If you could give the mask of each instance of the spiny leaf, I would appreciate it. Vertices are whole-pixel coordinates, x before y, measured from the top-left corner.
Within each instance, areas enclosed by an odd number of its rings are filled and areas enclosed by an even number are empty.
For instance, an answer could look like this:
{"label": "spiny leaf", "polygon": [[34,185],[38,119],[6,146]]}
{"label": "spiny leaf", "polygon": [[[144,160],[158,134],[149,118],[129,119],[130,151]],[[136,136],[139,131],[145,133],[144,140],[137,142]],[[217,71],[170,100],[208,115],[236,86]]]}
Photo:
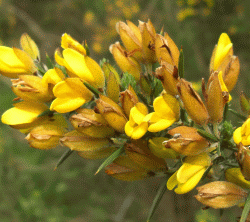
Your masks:
{"label": "spiny leaf", "polygon": [[181,48],[179,57],[178,72],[179,77],[182,78],[184,77],[184,56],[182,48]]}
{"label": "spiny leaf", "polygon": [[98,173],[104,168],[110,164],[123,153],[124,153],[124,146],[121,147],[110,155],[101,165],[96,172],[95,175]]}
{"label": "spiny leaf", "polygon": [[227,109],[236,116],[245,121],[245,120],[248,118],[243,115],[239,113],[234,110],[230,109]]}
{"label": "spiny leaf", "polygon": [[46,52],[46,59],[47,63],[46,64],[49,69],[53,69],[54,67],[54,66],[50,58]]}
{"label": "spiny leaf", "polygon": [[54,112],[55,111],[51,111],[50,109],[48,109],[46,110],[37,116],[37,117],[48,116],[53,116]]}
{"label": "spiny leaf", "polygon": [[216,137],[212,134],[206,132],[206,131],[199,129],[197,129],[197,131],[199,134],[207,139],[212,141],[213,142],[218,142],[219,141],[217,137]]}
{"label": "spiny leaf", "polygon": [[166,184],[169,177],[166,178],[168,179],[165,179],[159,188],[155,197],[149,211],[147,219],[147,222],[149,222],[158,206],[163,196],[167,189],[167,188]]}
{"label": "spiny leaf", "polygon": [[66,151],[61,157],[57,163],[55,169],[54,167],[54,171],[69,157],[74,151],[69,149],[69,150]]}
{"label": "spiny leaf", "polygon": [[99,98],[99,94],[101,94],[98,90],[86,82],[84,82],[84,85],[94,94],[96,98]]}
{"label": "spiny leaf", "polygon": [[240,222],[245,222],[248,216],[250,208],[250,191],[247,198],[247,199],[245,203],[243,211],[241,217]]}

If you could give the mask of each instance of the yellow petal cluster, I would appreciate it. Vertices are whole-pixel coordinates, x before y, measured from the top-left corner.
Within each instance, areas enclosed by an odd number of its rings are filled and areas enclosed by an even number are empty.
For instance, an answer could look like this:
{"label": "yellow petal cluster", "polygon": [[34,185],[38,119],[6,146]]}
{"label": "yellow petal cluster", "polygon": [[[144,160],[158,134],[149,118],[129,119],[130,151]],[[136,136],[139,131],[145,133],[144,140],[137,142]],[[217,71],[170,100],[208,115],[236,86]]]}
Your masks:
{"label": "yellow petal cluster", "polygon": [[241,127],[239,127],[234,131],[233,138],[235,143],[237,144],[241,143],[245,146],[249,146],[250,144],[250,118],[248,118]]}

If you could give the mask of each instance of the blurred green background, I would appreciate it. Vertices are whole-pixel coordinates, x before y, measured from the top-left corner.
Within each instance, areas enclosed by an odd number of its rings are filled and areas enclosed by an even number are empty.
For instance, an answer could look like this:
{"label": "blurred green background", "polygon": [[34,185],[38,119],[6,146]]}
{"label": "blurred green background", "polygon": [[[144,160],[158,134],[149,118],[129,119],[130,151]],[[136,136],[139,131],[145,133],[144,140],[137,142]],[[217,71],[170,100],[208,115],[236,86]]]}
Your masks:
{"label": "blurred green background", "polygon": [[[159,33],[162,25],[179,47],[183,46],[185,61],[185,74],[187,79],[194,82],[199,82],[203,76],[207,80],[210,72],[208,70],[211,53],[222,31],[228,33],[234,45],[234,54],[240,57],[241,69],[239,81],[232,93],[234,99],[231,104],[239,111],[238,96],[242,89],[250,97],[248,72],[250,64],[249,52],[250,46],[250,25],[249,21],[250,1],[238,0],[178,0],[174,1],[162,0],[147,1],[143,0],[136,1],[122,0],[56,0],[52,1],[44,0],[37,1],[27,0],[0,0],[0,45],[13,46],[19,47],[19,39],[22,33],[27,32],[39,45],[44,60],[46,51],[53,59],[54,50],[60,46],[60,37],[65,31],[79,41],[87,40],[91,53],[91,57],[98,61],[105,57],[114,63],[108,49],[109,45],[119,40],[115,27],[117,21],[132,20],[136,25],[138,19],[144,21],[150,18]],[[91,222],[100,221],[123,222],[146,221],[147,214],[162,178],[154,178],[149,180],[130,183],[115,180],[102,172],[94,176],[96,170],[102,161],[87,161],[74,154],[61,166],[57,170],[53,171],[55,164],[66,148],[61,147],[47,151],[37,150],[29,147],[22,134],[0,123],[0,221],[40,221],[59,222],[64,221],[77,222]],[[235,217],[241,215],[237,207],[225,211],[220,219],[220,212],[212,209],[202,210],[200,205],[193,197],[196,191],[183,195],[176,195],[172,192],[167,192],[164,197],[152,220],[156,222],[184,222],[235,221]],[[0,75],[0,113],[11,107],[14,96],[10,89],[10,80]],[[239,120],[232,120],[237,124]]]}

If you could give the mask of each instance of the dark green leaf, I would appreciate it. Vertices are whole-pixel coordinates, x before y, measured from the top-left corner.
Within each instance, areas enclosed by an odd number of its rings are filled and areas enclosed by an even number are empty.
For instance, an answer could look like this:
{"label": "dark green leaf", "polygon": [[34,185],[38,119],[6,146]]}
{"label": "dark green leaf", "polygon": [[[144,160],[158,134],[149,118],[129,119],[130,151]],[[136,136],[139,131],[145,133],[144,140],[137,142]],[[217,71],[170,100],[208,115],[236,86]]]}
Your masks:
{"label": "dark green leaf", "polygon": [[70,156],[74,151],[69,149],[69,150],[66,151],[61,157],[57,163],[55,168],[53,169],[55,170]]}
{"label": "dark green leaf", "polygon": [[96,172],[95,175],[98,173],[104,168],[110,164],[123,153],[124,153],[124,146],[121,147],[111,154],[100,166]]}
{"label": "dark green leaf", "polygon": [[248,118],[243,115],[239,113],[234,110],[230,109],[227,109],[236,116],[243,120],[244,121]]}
{"label": "dark green leaf", "polygon": [[248,216],[250,208],[250,191],[249,193],[247,199],[245,203],[245,204],[241,217],[240,222],[245,222]]}
{"label": "dark green leaf", "polygon": [[179,77],[182,78],[184,77],[184,56],[182,48],[181,48],[179,57],[178,72]]}
{"label": "dark green leaf", "polygon": [[84,82],[84,85],[94,94],[96,98],[99,98],[99,94],[101,94],[98,90],[91,85],[86,82]]}
{"label": "dark green leaf", "polygon": [[54,112],[55,111],[51,111],[50,109],[48,109],[46,110],[37,116],[37,117],[48,116],[53,116]]}
{"label": "dark green leaf", "polygon": [[167,188],[166,184],[169,177],[167,177],[163,182],[159,188],[155,197],[149,211],[147,219],[147,222],[149,222],[158,206],[163,196],[167,189]]}
{"label": "dark green leaf", "polygon": [[50,58],[46,52],[46,59],[47,63],[46,64],[49,69],[53,69],[54,67],[54,66]]}
{"label": "dark green leaf", "polygon": [[209,140],[214,142],[218,142],[218,138],[216,137],[212,134],[206,132],[206,131],[199,129],[197,129],[197,131],[200,135]]}

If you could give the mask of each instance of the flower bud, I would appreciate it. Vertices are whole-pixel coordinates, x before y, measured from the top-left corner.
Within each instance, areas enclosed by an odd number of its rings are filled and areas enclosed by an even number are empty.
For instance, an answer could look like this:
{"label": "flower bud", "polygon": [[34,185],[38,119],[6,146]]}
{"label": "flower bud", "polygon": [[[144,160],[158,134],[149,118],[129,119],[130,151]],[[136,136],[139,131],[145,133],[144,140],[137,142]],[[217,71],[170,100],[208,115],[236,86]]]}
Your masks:
{"label": "flower bud", "polygon": [[102,95],[100,95],[100,97],[97,101],[96,99],[96,104],[99,111],[103,116],[111,127],[112,127],[117,131],[122,133],[124,132],[124,128],[127,121],[127,119],[120,106],[116,103],[107,97]]}
{"label": "flower bud", "polygon": [[250,144],[250,118],[248,118],[243,124],[241,127],[239,127],[234,131],[233,136],[234,142],[237,144],[242,143],[242,145],[247,146],[249,146]]}
{"label": "flower bud", "polygon": [[250,181],[247,181],[244,177],[242,173],[240,168],[228,168],[225,172],[225,177],[227,181],[235,184],[245,189],[250,189]]}
{"label": "flower bud", "polygon": [[127,181],[133,181],[140,180],[151,177],[155,175],[155,173],[151,171],[149,171],[141,167],[130,159],[128,156],[120,156],[111,164],[106,167],[105,169],[105,173],[117,179]]}
{"label": "flower bud", "polygon": [[65,134],[60,140],[60,142],[64,145],[68,147],[72,150],[84,152],[85,151],[94,152],[101,149],[110,147],[110,143],[108,139],[106,138],[92,138],[85,135],[75,130],[74,130]]}
{"label": "flower bud", "polygon": [[59,125],[51,124],[43,124],[37,126],[32,129],[25,139],[28,141],[30,146],[34,148],[41,149],[49,149],[53,148],[57,146],[59,142],[59,140],[63,135],[65,131],[64,128]]}
{"label": "flower bud", "polygon": [[205,151],[205,149],[209,146],[209,142],[198,133],[196,128],[184,126],[180,126],[170,130],[167,133],[174,137],[173,138],[165,142],[164,144],[166,148],[170,148],[181,154],[188,156],[191,156],[199,154]]}
{"label": "flower bud", "polygon": [[243,190],[243,189],[232,183],[224,181],[217,181],[209,183],[197,188],[198,192],[198,193],[195,197],[198,201],[205,205],[216,209],[221,208],[226,208],[234,206],[245,201],[247,196],[247,192]]}
{"label": "flower bud", "polygon": [[19,79],[15,79],[11,80],[12,82],[12,91],[19,97],[24,100],[29,101],[34,101],[47,102],[52,100],[53,99],[53,95],[49,94],[48,88],[43,86],[42,82],[42,78],[38,77],[39,76],[25,75],[19,75]]}
{"label": "flower bud", "polygon": [[240,95],[240,100],[241,110],[245,113],[249,114],[250,110],[250,102],[248,97],[247,99],[247,97],[243,91],[242,91]]}
{"label": "flower bud", "polygon": [[167,148],[162,144],[169,139],[162,137],[154,137],[147,142],[149,142],[148,146],[153,154],[158,157],[160,158],[169,159],[175,159],[179,158],[179,155],[175,150]]}
{"label": "flower bud", "polygon": [[121,21],[116,24],[116,29],[119,34],[124,45],[127,50],[132,53],[134,58],[140,61],[142,61],[142,38],[139,28],[131,22],[129,21],[127,21],[127,26],[123,21],[122,23]]}
{"label": "flower bud", "polygon": [[122,106],[123,109],[127,117],[129,117],[131,108],[132,108],[136,105],[135,104],[139,102],[138,98],[134,90],[130,84],[127,89],[124,91],[120,93],[120,99]]}
{"label": "flower bud", "polygon": [[239,144],[238,145],[238,152],[236,153],[236,157],[241,169],[241,171],[243,175],[246,180],[250,181],[250,152],[249,148],[246,147],[242,145],[242,143],[241,143]]}
{"label": "flower bud", "polygon": [[107,86],[106,90],[107,96],[115,102],[118,103],[119,99],[120,87],[118,82],[114,74],[114,73],[111,72],[109,75],[108,81],[107,82]]}
{"label": "flower bud", "polygon": [[151,171],[161,172],[165,172],[167,170],[167,166],[165,161],[164,160],[153,155],[153,154],[150,150],[147,145],[147,142],[142,140],[135,140],[137,141],[132,141],[132,143],[128,144],[126,144],[125,150],[130,159],[139,165],[139,166]]}
{"label": "flower bud", "polygon": [[161,81],[163,86],[167,93],[171,94],[173,96],[178,95],[177,85],[179,81],[178,71],[176,67],[164,62],[163,64],[162,62],[160,67],[156,69],[155,76],[157,78]]}
{"label": "flower bud", "polygon": [[23,50],[34,60],[40,61],[40,53],[38,48],[36,44],[30,37],[27,33],[26,33],[22,34],[22,35],[20,39],[20,44]]}
{"label": "flower bud", "polygon": [[111,73],[112,73],[114,74],[116,78],[118,83],[120,84],[120,79],[119,75],[114,67],[109,64],[108,62],[104,62],[102,65],[102,69],[104,73],[106,81],[107,80],[108,80],[110,72]]}
{"label": "flower bud", "polygon": [[101,114],[98,114],[93,111],[95,110],[87,109],[78,109],[77,112],[79,114],[74,114],[70,119],[71,124],[73,125],[76,130],[88,136],[97,138],[101,138],[108,137],[114,134],[115,133],[114,129],[109,126],[107,122]]}
{"label": "flower bud", "polygon": [[222,72],[218,73],[219,72],[213,72],[210,76],[207,86],[207,91],[205,92],[204,82],[203,85],[203,90],[204,96],[206,100],[207,108],[210,117],[210,121],[213,123],[218,123],[222,121],[223,117],[223,113],[225,104],[229,101],[231,100],[231,98],[225,85],[222,78]]}
{"label": "flower bud", "polygon": [[179,55],[179,50],[175,43],[174,42],[169,36],[167,33],[164,33],[164,38],[163,36],[158,34],[156,35],[155,46],[155,51],[158,62],[161,64],[162,61],[166,63],[175,67],[178,67]]}
{"label": "flower bud", "polygon": [[32,74],[36,72],[37,70],[33,61],[31,57],[25,52],[19,49],[15,48],[11,48],[3,46],[0,46],[0,72],[1,74],[10,78],[16,78],[21,74]]}
{"label": "flower bud", "polygon": [[170,190],[174,189],[177,185],[177,187],[174,191],[178,194],[182,194],[186,193],[190,191],[198,184],[206,170],[209,166],[211,164],[211,160],[208,154],[205,152],[195,156],[189,156],[185,158],[182,166],[171,176],[167,182],[167,188]]}
{"label": "flower bud", "polygon": [[206,108],[199,95],[195,92],[190,83],[183,79],[180,79],[178,84],[177,87],[178,90],[181,98],[184,104],[184,106],[188,114],[192,120],[196,123],[200,125],[203,125],[207,123],[209,118],[209,116]]}
{"label": "flower bud", "polygon": [[136,80],[137,81],[139,81],[140,77],[141,69],[140,65],[134,58],[130,57],[126,51],[122,48],[119,42],[115,42],[117,43],[111,45],[109,49],[114,58],[116,62],[123,72],[127,72],[133,76]]}
{"label": "flower bud", "polygon": [[143,63],[154,63],[156,62],[155,47],[155,38],[156,32],[154,27],[150,20],[149,19],[147,23],[139,21],[139,28],[141,33],[142,39],[142,49]]}

